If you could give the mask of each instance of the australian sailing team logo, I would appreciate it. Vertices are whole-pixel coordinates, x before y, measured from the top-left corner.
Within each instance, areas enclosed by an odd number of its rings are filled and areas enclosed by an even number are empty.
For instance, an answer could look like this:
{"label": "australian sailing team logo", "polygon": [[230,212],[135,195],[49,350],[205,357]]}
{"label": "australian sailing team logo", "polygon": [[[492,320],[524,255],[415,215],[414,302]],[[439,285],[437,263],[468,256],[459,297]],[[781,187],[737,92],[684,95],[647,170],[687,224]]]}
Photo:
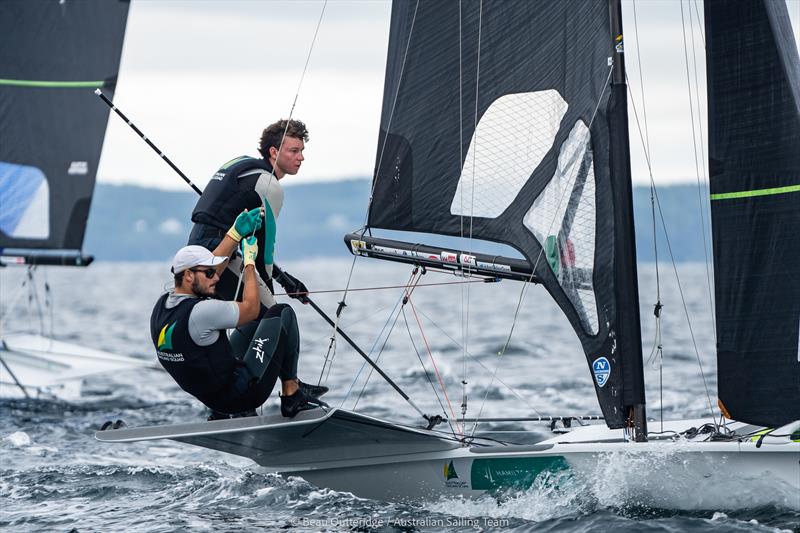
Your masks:
{"label": "australian sailing team logo", "polygon": [[610,363],[606,357],[601,357],[592,362],[592,369],[598,386],[602,388],[607,382],[611,372],[611,367]]}
{"label": "australian sailing team logo", "polygon": [[445,486],[449,488],[468,488],[467,482],[460,479],[457,472],[452,460],[443,465],[443,473],[445,482]]}
{"label": "australian sailing team logo", "polygon": [[157,342],[157,355],[162,361],[173,362],[180,362],[184,361],[183,354],[174,352],[172,337],[174,328],[177,323],[167,324],[161,329]]}
{"label": "australian sailing team logo", "polygon": [[176,323],[171,324],[166,324],[161,330],[158,338],[157,349],[160,350],[173,350],[172,339],[172,334]]}

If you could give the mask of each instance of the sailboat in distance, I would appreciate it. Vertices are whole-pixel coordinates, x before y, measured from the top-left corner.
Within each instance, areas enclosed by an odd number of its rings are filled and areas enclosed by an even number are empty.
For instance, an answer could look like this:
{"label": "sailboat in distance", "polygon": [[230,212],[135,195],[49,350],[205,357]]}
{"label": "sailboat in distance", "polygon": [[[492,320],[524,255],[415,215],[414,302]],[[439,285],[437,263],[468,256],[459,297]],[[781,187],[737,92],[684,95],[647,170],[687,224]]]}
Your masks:
{"label": "sailboat in distance", "polygon": [[[528,446],[436,430],[436,419],[428,415],[421,427],[410,427],[338,408],[301,413],[295,420],[267,417],[97,432],[99,441],[128,442],[166,438],[249,457],[267,469],[366,497],[396,500],[475,495],[512,488],[525,488],[559,474],[600,477],[608,458],[620,454],[650,468],[647,476],[690,492],[727,475],[738,491],[763,485],[785,489],[776,503],[800,507],[800,446],[800,150],[800,65],[784,2],[706,0],[705,9],[713,230],[720,410],[706,419],[665,422],[659,432],[649,430],[644,386],[632,201],[623,34],[619,0],[578,0],[570,2],[432,2],[398,1],[393,4],[380,133],[367,227],[344,238],[353,254],[487,278],[502,278],[543,285],[564,314],[581,343],[606,426],[584,426]],[[506,243],[521,253],[523,260],[373,237],[372,228],[454,236]],[[736,507],[742,500],[730,496],[725,503]]]}
{"label": "sailboat in distance", "polygon": [[[51,265],[86,267],[93,259],[81,252],[109,111],[96,103],[93,90],[101,86],[112,95],[116,85],[129,4],[127,0],[38,1],[10,0],[0,3],[0,128],[0,264],[27,266],[28,278],[24,283],[33,284],[36,267]],[[144,361],[58,341],[38,334],[5,332],[0,337],[0,396],[73,399],[80,395],[81,378],[91,374],[144,366]],[[13,294],[3,294],[4,314],[15,313]]]}

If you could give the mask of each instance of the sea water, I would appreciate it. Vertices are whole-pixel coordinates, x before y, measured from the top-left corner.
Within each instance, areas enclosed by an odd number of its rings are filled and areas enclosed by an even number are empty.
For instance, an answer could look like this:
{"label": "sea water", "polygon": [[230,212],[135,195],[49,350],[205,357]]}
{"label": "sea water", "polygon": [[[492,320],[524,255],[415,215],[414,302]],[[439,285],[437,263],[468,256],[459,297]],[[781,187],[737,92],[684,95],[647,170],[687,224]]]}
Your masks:
{"label": "sea water", "polygon": [[[541,478],[527,491],[470,500],[451,498],[414,505],[373,501],[311,485],[302,479],[268,474],[247,459],[169,441],[103,445],[92,436],[105,420],[124,420],[130,427],[204,420],[208,410],[184,392],[162,371],[139,370],[91,377],[84,386],[82,399],[76,402],[7,400],[0,402],[0,526],[10,531],[421,531],[800,531],[800,496],[749,489],[733,477],[730,484],[703,487],[700,479],[632,481],[628,459],[610,457],[594,479]],[[589,369],[572,329],[542,288],[513,282],[470,283],[464,278],[430,272],[421,277],[407,304],[402,305],[404,286],[412,275],[411,267],[364,259],[319,259],[282,265],[315,292],[314,300],[332,316],[350,283],[339,324],[425,412],[460,416],[463,396],[467,398],[467,417],[508,417],[599,414]],[[0,304],[4,334],[22,330],[46,333],[64,341],[155,361],[147,324],[154,301],[171,281],[167,263],[97,263],[86,269],[40,268],[29,281],[25,270],[15,267],[0,269]],[[659,420],[707,416],[716,396],[713,320],[706,265],[660,265],[658,288],[654,264],[640,264],[641,311],[650,430],[658,432]],[[300,318],[302,342],[300,376],[310,383],[322,379],[332,390],[325,398],[330,404],[409,424],[422,424],[421,417],[340,338],[331,344],[331,328],[309,307],[289,299]],[[546,424],[479,424],[477,434],[515,442],[534,442],[551,436]],[[653,312],[659,288],[663,307],[659,341]],[[699,500],[686,498],[686,483],[705,496]],[[278,413],[275,396],[261,410],[266,414]],[[655,346],[663,345],[663,363]]]}

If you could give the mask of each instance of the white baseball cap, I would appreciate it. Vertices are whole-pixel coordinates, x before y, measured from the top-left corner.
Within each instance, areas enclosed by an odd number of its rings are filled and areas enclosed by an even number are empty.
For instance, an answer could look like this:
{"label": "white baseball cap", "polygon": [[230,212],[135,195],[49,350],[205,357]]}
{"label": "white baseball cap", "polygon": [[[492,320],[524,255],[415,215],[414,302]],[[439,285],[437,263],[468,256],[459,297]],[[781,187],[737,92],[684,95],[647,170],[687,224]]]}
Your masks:
{"label": "white baseball cap", "polygon": [[172,264],[172,273],[176,274],[188,269],[198,266],[216,266],[228,259],[227,256],[215,256],[203,246],[195,245],[190,245],[182,248],[175,254]]}

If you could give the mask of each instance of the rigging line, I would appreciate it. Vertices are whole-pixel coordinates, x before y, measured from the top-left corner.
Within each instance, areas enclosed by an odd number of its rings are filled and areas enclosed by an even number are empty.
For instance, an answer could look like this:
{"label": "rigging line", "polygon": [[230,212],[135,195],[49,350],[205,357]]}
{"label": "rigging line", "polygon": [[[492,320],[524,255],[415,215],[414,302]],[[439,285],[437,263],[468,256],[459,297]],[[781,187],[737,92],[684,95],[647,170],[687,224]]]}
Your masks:
{"label": "rigging line", "polygon": [[[468,250],[471,255],[473,250],[474,208],[475,178],[475,167],[478,145],[478,112],[480,81],[480,68],[482,33],[482,8],[483,0],[479,4],[479,11],[477,45],[474,122],[473,127],[473,134],[475,141],[475,149],[473,153],[471,184],[471,202],[469,214],[469,229]],[[466,286],[466,308],[463,313],[462,326],[464,341],[464,350],[468,350],[471,286]],[[466,416],[467,408],[466,385],[467,380],[466,357],[462,355],[463,367],[462,390],[462,417]],[[465,428],[465,424],[461,424],[462,434]],[[467,267],[467,272],[469,275],[471,266]],[[462,300],[464,297],[462,288]]]}
{"label": "rigging line", "polygon": [[[362,239],[368,228],[369,214],[382,163],[385,148],[388,141],[390,130],[404,72],[416,17],[419,4],[419,0],[417,0],[414,11],[399,76],[386,129],[386,134],[382,143],[368,202],[361,234]],[[353,256],[346,286],[336,314],[336,323],[337,325],[342,309],[344,308],[357,257],[359,256],[355,255]],[[335,357],[336,343],[336,335],[337,329],[334,325],[332,337],[332,345]],[[326,353],[326,362],[329,357]]]}
{"label": "rigging line", "polygon": [[[716,308],[714,304],[714,278],[711,274],[714,264],[714,256],[711,242],[707,242],[711,232],[711,197],[707,198],[703,195],[703,191],[711,192],[711,187],[706,170],[706,157],[705,148],[706,144],[703,132],[702,108],[700,104],[700,78],[697,74],[697,53],[694,41],[694,29],[692,22],[691,10],[689,13],[689,26],[692,43],[692,64],[694,68],[694,95],[697,102],[698,118],[697,122],[700,139],[700,168],[703,172],[702,187],[698,184],[697,191],[697,198],[700,204],[701,217],[704,211],[708,221],[709,232],[703,231],[703,252],[706,258],[706,280],[708,288],[708,302],[711,315],[712,333],[717,341],[716,314]],[[705,53],[705,43],[703,43],[703,53]],[[700,27],[700,21],[698,16],[698,27]]]}
{"label": "rigging line", "polygon": [[[330,368],[328,371],[328,376],[333,365],[333,360],[335,357],[337,345],[336,341],[339,322],[342,311],[346,305],[345,303],[349,291],[356,261],[359,256],[354,254],[351,263],[345,288],[342,294],[342,298],[337,309],[336,316],[331,336],[331,342],[325,357],[325,361],[323,365],[323,372],[328,362],[329,354],[331,359]],[[321,384],[321,375],[317,385]],[[330,355],[331,349],[333,349],[333,354]],[[351,289],[354,290],[364,290],[362,289]],[[314,291],[317,292],[327,292],[325,291]],[[340,292],[338,291],[329,291],[332,292]]]}
{"label": "rigging line", "polygon": [[[490,387],[496,377],[500,362],[499,359],[502,358],[510,343],[525,295],[543,254],[544,248],[540,245],[536,260],[532,266],[531,274],[527,282],[523,284],[515,310],[510,330],[503,347],[498,354],[498,361],[489,384]],[[613,62],[609,69],[608,75],[606,79],[589,122],[587,129],[590,131],[604,96],[609,86],[614,67]],[[547,231],[548,235],[551,232],[559,209],[566,195],[567,191],[571,189],[569,181],[564,187]],[[477,419],[479,419],[485,406],[489,391],[488,385],[483,398]],[[477,430],[478,422],[474,423],[470,436],[472,438]],[[578,168],[572,175],[572,179],[577,178]]]}
{"label": "rigging line", "polygon": [[417,322],[422,338],[430,359],[444,396],[450,410],[451,415],[455,421],[456,425],[462,436],[465,436],[464,429],[463,427],[459,427],[458,420],[453,410],[452,404],[449,399],[444,382],[439,371],[423,329],[422,324],[417,313],[413,302],[409,295],[408,301],[411,306],[412,311]]}
{"label": "rigging line", "polygon": [[[389,324],[391,322],[396,310],[403,300],[406,291],[402,291],[387,319],[374,341],[369,352],[370,356],[374,352],[376,347],[381,339],[381,337]],[[364,369],[367,363],[368,362],[364,361],[355,376],[349,387],[347,392],[340,405],[342,407],[349,396],[354,386]],[[412,273],[407,284],[407,285],[411,283],[415,272],[412,269]]]}
{"label": "rigging line", "polygon": [[45,306],[49,320],[49,335],[52,344],[52,339],[54,332],[54,306],[52,302],[52,291],[51,291],[48,279],[48,269],[44,267],[44,296]]}
{"label": "rigging line", "polygon": [[[483,279],[472,279],[474,280],[445,282],[427,283],[421,283],[416,286],[418,287],[432,287],[454,285],[483,284],[487,282]],[[384,286],[366,287],[352,288],[346,289],[350,292],[386,290],[391,289],[404,288],[408,285],[393,285],[391,286]],[[303,292],[303,294],[312,294],[335,293],[342,292],[342,289],[329,289],[325,290],[320,290]],[[274,296],[291,296],[299,293],[278,293]]]}
{"label": "rigging line", "polygon": [[[466,323],[468,319],[468,315],[465,310],[469,299],[469,289],[461,286],[461,314],[462,352],[462,417],[466,415],[467,403],[466,389],[467,379],[467,363],[466,359],[467,341],[467,332]],[[463,174],[464,155],[463,152],[463,85],[462,16],[462,2],[459,0],[459,22],[458,27],[459,63],[459,173]],[[464,239],[464,213],[463,200],[464,188],[460,187],[460,211],[459,216],[460,232],[460,237]]]}
{"label": "rigging line", "polygon": [[[658,191],[653,177],[649,159],[647,159],[648,167],[650,171],[650,176],[651,190],[654,198],[668,250],[673,269],[683,303],[684,312],[688,322],[691,336],[704,385],[705,390],[709,403],[709,407],[713,419],[715,417],[711,402],[710,395],[708,387],[700,360],[699,352],[691,325],[691,321],[690,317],[683,293],[681,281],[678,273],[669,235],[658,195]],[[638,120],[638,114],[634,104],[633,108],[638,130],[640,134],[640,138],[643,142],[641,125]]]}
{"label": "rigging line", "polygon": [[[656,302],[654,311],[655,325],[655,330],[652,349],[648,361],[651,365],[655,363],[654,355],[658,353],[660,427],[663,432],[664,413],[663,394],[663,355],[661,329],[661,314],[660,279],[656,222],[654,190],[654,184],[649,136],[649,130],[646,111],[646,104],[641,57],[642,57],[641,48],[639,43],[638,22],[636,7],[636,0],[633,4],[634,22],[634,31],[636,46],[640,89],[642,104],[642,113],[644,125],[644,132],[643,145],[645,153],[650,181],[650,197],[654,255],[655,259],[654,266],[656,281]],[[628,89],[631,96],[631,101],[637,125],[641,139],[642,131],[638,119],[638,115],[630,84],[628,82]],[[627,71],[625,75],[627,81]]]}
{"label": "rigging line", "polygon": [[[277,180],[274,167],[278,165],[278,158],[281,152],[290,125],[303,83],[310,61],[327,5],[327,0],[325,0],[320,13],[301,74],[290,110],[281,138],[277,151],[276,160],[270,173],[270,177],[265,190],[269,191],[273,179]],[[265,196],[262,202],[265,210],[271,208],[266,196]],[[333,329],[333,336],[335,337],[337,331],[336,326],[338,322],[338,312]],[[244,265],[239,278],[241,284],[244,271]],[[272,268],[268,269],[270,276],[272,276]],[[328,359],[328,354],[326,354],[326,363]]]}
{"label": "rigging line", "polygon": [[[688,45],[686,38],[686,32],[683,5],[683,0],[680,3],[682,22],[682,28],[685,64],[686,68],[686,74],[692,132],[693,148],[698,195],[698,201],[700,210],[701,224],[701,231],[703,239],[703,247],[706,266],[707,285],[709,292],[709,297],[711,305],[712,325],[714,321],[713,300],[710,294],[712,290],[710,275],[706,224],[705,219],[705,212],[701,190],[702,186],[699,169],[701,164],[698,160],[697,139],[695,127],[694,106],[692,100],[692,95],[691,78],[689,70]],[[715,326],[712,330],[716,341]],[[690,25],[691,23],[691,10],[690,12]],[[698,105],[698,113],[701,112]]]}
{"label": "rigging line", "polygon": [[705,48],[705,41],[704,30],[702,22],[703,20],[699,14],[698,5],[699,2],[696,0],[689,0],[694,4],[695,12],[698,22],[698,29],[703,45],[704,50]]}
{"label": "rigging line", "polygon": [[520,293],[512,322],[511,328],[504,344],[500,352],[498,352],[498,360],[494,367],[490,381],[486,388],[486,390],[474,424],[470,433],[470,438],[474,437],[480,419],[492,384],[496,378],[500,365],[500,360],[505,353],[512,337],[519,313],[528,285],[528,283],[525,283]]}
{"label": "rigging line", "polygon": [[[512,387],[500,378],[498,376],[497,381],[509,390],[516,397],[523,402],[538,415],[543,416],[535,407],[530,400],[519,393]],[[459,348],[464,348],[451,336],[434,320],[421,309],[419,309],[419,312],[450,340]],[[484,364],[474,355],[470,352],[466,351],[467,356],[481,367],[488,372],[492,371]]]}
{"label": "rigging line", "polygon": [[39,323],[39,332],[43,337],[45,333],[44,328],[44,321],[42,307],[39,296],[39,292],[34,279],[34,273],[37,266],[28,266],[28,276],[30,281],[29,288],[29,305],[32,300],[35,305],[36,313]]}
{"label": "rigging line", "polygon": [[447,416],[446,408],[442,402],[434,383],[425,366],[422,357],[419,352],[414,341],[412,333],[403,306],[401,310],[408,335],[414,351],[420,363],[426,378],[429,383],[443,414],[449,425],[453,436],[457,436],[457,432],[453,427],[452,423]]}
{"label": "rigging line", "polygon": [[[706,170],[706,163],[705,144],[703,132],[702,113],[699,78],[697,71],[697,54],[694,39],[693,17],[689,9],[690,32],[695,88],[694,94],[698,111],[698,127],[700,142],[701,163],[700,168],[702,172],[702,186],[698,175],[698,198],[701,216],[704,255],[706,260],[706,276],[712,324],[716,324],[715,320],[714,291],[713,278],[711,274],[711,270],[713,263],[713,254],[709,257],[710,245],[704,223],[705,221],[704,215],[708,217],[709,225],[711,220],[710,209],[710,198],[706,199],[702,192],[706,190],[710,191],[710,186]],[[716,328],[714,327],[712,331],[716,342]]]}
{"label": "rigging line", "polygon": [[713,409],[709,389],[703,368],[698,349],[687,304],[685,298],[684,293],[678,272],[674,256],[664,220],[663,212],[656,189],[656,202],[661,220],[662,227],[665,237],[674,273],[677,281],[683,307],[697,360],[709,406],[710,413],[716,424],[716,416]]}
{"label": "rigging line", "polygon": [[28,281],[26,277],[23,277],[22,282],[18,288],[14,296],[11,300],[11,302],[1,314],[0,312],[0,327],[2,327],[2,319],[10,314],[14,309],[24,293],[26,293],[28,288],[27,287]]}
{"label": "rigging line", "polygon": [[[289,119],[291,119],[300,91],[310,60],[324,15],[328,0],[325,0],[322,7],[312,40],[301,75],[290,113]],[[287,129],[288,127],[288,120],[287,122]]]}
{"label": "rigging line", "polygon": [[[398,306],[402,300],[404,293],[402,293],[395,303],[389,315],[382,328],[376,337],[368,353],[371,356],[379,342],[384,332],[388,326]],[[350,395],[354,386],[367,364],[365,360],[351,382],[339,407],[343,407]]]}
{"label": "rigging line", "polygon": [[[384,339],[384,341],[375,360],[376,364],[383,352],[400,315],[400,311],[398,311],[394,318],[391,326]],[[365,391],[367,385],[375,369],[371,366],[370,371],[354,404],[352,410],[356,409],[359,402]],[[405,291],[401,301],[403,302],[400,307],[401,310],[408,296],[408,291]],[[413,403],[412,406],[416,407]],[[414,274],[412,274],[413,279]]]}
{"label": "rigging line", "polygon": [[[663,347],[661,329],[661,310],[660,277],[655,207],[655,185],[652,170],[652,163],[649,139],[649,129],[646,111],[646,104],[643,75],[641,47],[639,43],[638,22],[636,7],[636,0],[633,1],[634,31],[637,54],[637,59],[642,107],[642,114],[644,126],[644,132],[643,145],[645,153],[650,181],[650,197],[654,255],[655,259],[654,266],[656,281],[656,302],[654,311],[655,327],[654,342],[648,361],[651,365],[654,361],[653,357],[657,350],[658,356],[660,411],[661,428],[663,432]],[[628,82],[628,89],[631,96],[631,101],[637,126],[641,138],[642,130],[639,124],[638,115],[630,84]]]}
{"label": "rigging line", "polygon": [[[299,95],[308,67],[327,5],[327,0],[325,0],[322,7],[320,14],[301,75],[290,111],[278,149],[278,154],[280,154],[296,105]],[[336,340],[338,324],[341,311],[341,306],[335,317],[334,324],[332,328],[331,341],[326,354],[321,373],[317,385],[322,384],[322,377],[329,360],[332,362],[335,357],[336,349]],[[273,167],[267,189],[268,191],[272,180],[275,176]],[[267,203],[265,197],[265,209],[272,209]],[[352,265],[350,275],[348,278],[348,286],[352,275]],[[333,354],[330,353],[332,348]]]}
{"label": "rigging line", "polygon": [[[645,149],[649,167],[650,157],[649,131],[646,113],[646,109],[644,85],[641,58],[641,48],[639,43],[638,24],[636,5],[636,0],[633,0],[634,34],[636,45],[639,80],[642,104],[645,141]],[[630,92],[630,83],[628,83],[629,90]],[[631,92],[631,98],[633,101],[633,96]],[[626,73],[626,80],[627,78],[627,71]]]}

